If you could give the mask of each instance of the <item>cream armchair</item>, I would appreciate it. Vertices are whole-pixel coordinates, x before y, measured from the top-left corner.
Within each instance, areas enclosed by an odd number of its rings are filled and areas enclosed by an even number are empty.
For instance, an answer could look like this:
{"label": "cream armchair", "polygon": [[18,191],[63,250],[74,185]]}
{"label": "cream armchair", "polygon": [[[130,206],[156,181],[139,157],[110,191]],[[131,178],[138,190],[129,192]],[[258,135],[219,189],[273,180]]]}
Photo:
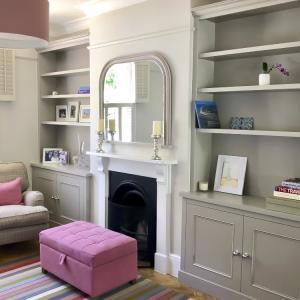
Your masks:
{"label": "cream armchair", "polygon": [[49,212],[44,206],[44,198],[42,193],[35,191],[28,191],[29,185],[28,177],[26,168],[23,163],[15,162],[17,163],[0,163],[0,182],[7,182],[13,180],[18,177],[20,177],[22,181],[22,188],[24,205],[6,205],[0,206],[0,245],[18,242],[37,238],[40,231],[48,228],[49,216]]}

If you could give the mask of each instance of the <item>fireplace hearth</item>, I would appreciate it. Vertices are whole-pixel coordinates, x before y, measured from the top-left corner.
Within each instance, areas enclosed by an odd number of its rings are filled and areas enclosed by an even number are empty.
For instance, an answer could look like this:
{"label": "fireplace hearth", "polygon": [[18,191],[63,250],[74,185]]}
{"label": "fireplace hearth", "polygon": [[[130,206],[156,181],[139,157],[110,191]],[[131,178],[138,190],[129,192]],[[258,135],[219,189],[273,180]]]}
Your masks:
{"label": "fireplace hearth", "polygon": [[156,179],[147,177],[128,174],[119,172],[109,171],[109,186],[108,209],[108,228],[115,231],[125,234],[136,239],[138,244],[138,261],[139,267],[154,267],[154,256],[156,249],[156,218],[157,196],[157,186]]}

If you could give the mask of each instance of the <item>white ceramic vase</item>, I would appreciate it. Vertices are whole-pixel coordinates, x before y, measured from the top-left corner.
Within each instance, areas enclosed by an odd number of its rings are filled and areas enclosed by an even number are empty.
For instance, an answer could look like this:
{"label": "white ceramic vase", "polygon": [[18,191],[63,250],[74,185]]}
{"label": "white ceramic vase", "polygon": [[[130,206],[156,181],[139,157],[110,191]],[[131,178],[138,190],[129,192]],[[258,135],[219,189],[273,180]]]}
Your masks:
{"label": "white ceramic vase", "polygon": [[259,74],[259,85],[270,85],[270,75],[268,72],[267,74],[263,73],[261,74]]}

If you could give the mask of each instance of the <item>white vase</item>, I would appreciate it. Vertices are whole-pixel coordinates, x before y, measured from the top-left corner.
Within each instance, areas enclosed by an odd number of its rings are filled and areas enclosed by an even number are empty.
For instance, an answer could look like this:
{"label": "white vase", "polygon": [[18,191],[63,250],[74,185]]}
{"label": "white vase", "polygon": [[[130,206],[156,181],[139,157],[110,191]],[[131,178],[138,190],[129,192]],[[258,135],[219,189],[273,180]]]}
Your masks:
{"label": "white vase", "polygon": [[270,85],[270,74],[269,74],[261,73],[263,74],[259,74],[259,85]]}

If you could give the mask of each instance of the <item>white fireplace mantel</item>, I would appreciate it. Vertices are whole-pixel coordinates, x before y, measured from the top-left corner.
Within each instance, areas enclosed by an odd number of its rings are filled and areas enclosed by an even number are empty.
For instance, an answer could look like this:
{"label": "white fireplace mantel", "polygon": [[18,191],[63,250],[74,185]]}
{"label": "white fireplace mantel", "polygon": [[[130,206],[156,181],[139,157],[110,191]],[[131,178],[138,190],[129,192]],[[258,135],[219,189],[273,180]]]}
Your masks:
{"label": "white fireplace mantel", "polygon": [[108,192],[108,175],[109,171],[113,171],[155,178],[157,182],[157,235],[155,259],[155,270],[161,273],[166,274],[170,273],[170,261],[171,211],[172,187],[172,169],[179,163],[175,160],[153,160],[143,157],[134,157],[125,155],[108,153],[87,152],[87,154],[92,156],[97,157],[98,175],[99,180],[98,185],[98,193],[99,197],[97,205],[98,205],[99,216],[98,223],[103,226],[107,226]]}

